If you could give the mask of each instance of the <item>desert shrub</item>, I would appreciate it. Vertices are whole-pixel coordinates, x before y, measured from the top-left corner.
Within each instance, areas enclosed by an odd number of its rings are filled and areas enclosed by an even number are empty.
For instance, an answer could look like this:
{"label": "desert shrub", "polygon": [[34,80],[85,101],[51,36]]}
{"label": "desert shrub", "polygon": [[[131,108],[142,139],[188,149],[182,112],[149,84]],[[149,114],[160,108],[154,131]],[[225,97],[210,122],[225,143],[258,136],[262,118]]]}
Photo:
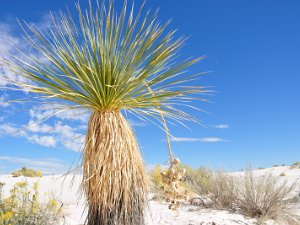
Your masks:
{"label": "desert shrub", "polygon": [[259,177],[255,177],[252,171],[247,171],[242,181],[237,201],[240,211],[245,214],[252,217],[265,218],[275,219],[280,216],[284,214],[285,209],[286,205],[285,200],[295,187],[296,183],[289,184],[285,181],[279,180],[279,178],[269,173]]}
{"label": "desert shrub", "polygon": [[286,174],[284,173],[282,173],[278,176],[286,176]]}
{"label": "desert shrub", "polygon": [[211,174],[211,171],[208,169],[204,167],[200,167],[199,169],[195,169],[191,167],[187,166],[183,166],[184,169],[186,170],[184,178],[184,182],[189,189],[193,192],[194,192],[200,195],[205,195],[209,193],[209,188],[210,182],[209,182]]}
{"label": "desert shrub", "polygon": [[12,176],[15,177],[23,176],[26,177],[40,177],[42,176],[42,172],[31,169],[29,169],[25,167],[23,167],[23,168],[12,173]]}
{"label": "desert shrub", "polygon": [[300,167],[300,162],[294,162],[290,167],[290,169],[299,169]]}
{"label": "desert shrub", "polygon": [[4,182],[0,182],[0,202],[2,201],[3,195],[2,197],[3,193],[2,195],[3,191],[4,190],[2,190],[5,184]]}
{"label": "desert shrub", "polygon": [[10,190],[10,194],[8,197],[1,199],[0,204],[0,225],[15,225],[19,224],[26,225],[55,225],[59,224],[62,218],[62,211],[61,207],[56,199],[52,198],[47,202],[43,204],[39,203],[38,182],[34,183],[31,189],[26,182],[22,181],[15,184],[13,188]]}
{"label": "desert shrub", "polygon": [[234,177],[223,171],[219,170],[211,174],[209,181],[209,186],[208,184],[209,189],[210,197],[212,201],[215,208],[220,209],[235,209],[236,205],[238,189],[237,180],[238,179]]}
{"label": "desert shrub", "polygon": [[162,176],[162,169],[160,165],[156,165],[150,172],[150,177],[152,190],[155,192],[157,192],[161,189],[163,185]]}
{"label": "desert shrub", "polygon": [[181,203],[188,201],[188,196],[190,192],[185,183],[183,178],[185,174],[186,169],[181,166],[179,159],[174,159],[171,164],[169,168],[163,169],[158,165],[153,168],[150,172],[150,177],[152,185],[152,189],[155,193],[154,198],[164,200],[169,203],[169,208],[173,210],[177,209]]}

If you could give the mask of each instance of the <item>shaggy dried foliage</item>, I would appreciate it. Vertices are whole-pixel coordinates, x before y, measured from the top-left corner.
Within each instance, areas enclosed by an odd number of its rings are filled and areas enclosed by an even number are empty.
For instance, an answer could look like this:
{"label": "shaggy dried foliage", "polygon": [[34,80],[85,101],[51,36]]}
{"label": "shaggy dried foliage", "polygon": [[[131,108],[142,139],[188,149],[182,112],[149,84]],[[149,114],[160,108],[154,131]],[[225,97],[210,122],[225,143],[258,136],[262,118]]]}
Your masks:
{"label": "shaggy dried foliage", "polygon": [[295,188],[296,186],[296,182],[291,184],[287,182],[287,180],[284,181],[273,175],[269,173],[262,176],[254,176],[253,171],[248,171],[245,175],[243,180],[241,184],[238,201],[238,205],[240,209],[243,213],[252,217],[266,218],[275,219],[282,217],[285,213],[286,208],[287,206],[285,201],[284,201]]}
{"label": "shaggy dried foliage", "polygon": [[147,176],[137,143],[133,132],[129,124],[119,112],[94,112],[91,116],[84,150],[83,173],[84,180],[83,186],[87,199],[89,207],[87,222],[90,225],[97,225],[101,224],[110,225],[116,224],[120,225],[137,224],[135,225],[144,224],[144,208],[146,201]]}

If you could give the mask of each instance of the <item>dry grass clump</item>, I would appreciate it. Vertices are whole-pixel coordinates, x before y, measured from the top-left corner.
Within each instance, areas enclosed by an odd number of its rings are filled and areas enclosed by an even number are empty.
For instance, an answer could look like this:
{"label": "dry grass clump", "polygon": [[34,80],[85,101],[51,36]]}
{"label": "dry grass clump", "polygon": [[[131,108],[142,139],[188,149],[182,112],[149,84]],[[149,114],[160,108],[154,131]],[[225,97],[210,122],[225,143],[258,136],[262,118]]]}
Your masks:
{"label": "dry grass clump", "polygon": [[227,209],[241,212],[243,214],[252,217],[262,219],[275,219],[275,220],[283,218],[293,221],[293,217],[288,213],[287,206],[288,202],[286,201],[289,196],[296,186],[296,182],[290,184],[277,176],[272,175],[270,172],[262,176],[255,176],[251,170],[249,170],[241,177],[236,177],[222,171],[219,171],[212,173],[209,179],[209,197],[213,203],[213,207],[220,209]]}
{"label": "dry grass clump", "polygon": [[40,171],[35,170],[26,168],[27,167],[23,167],[23,168],[12,173],[13,178],[14,177],[18,177],[22,176],[27,177],[42,177],[42,172]]}
{"label": "dry grass clump", "polygon": [[240,209],[243,213],[252,217],[275,219],[279,218],[285,214],[286,208],[286,202],[284,201],[294,189],[297,183],[290,184],[286,181],[279,180],[279,178],[269,173],[259,177],[255,177],[252,171],[246,172],[240,188],[238,199],[238,205]]}
{"label": "dry grass clump", "polygon": [[212,173],[209,180],[208,191],[214,207],[218,209],[232,209],[236,208],[237,197],[238,191],[237,178],[234,177],[228,174],[221,170],[218,171],[213,173]]}
{"label": "dry grass clump", "polygon": [[2,190],[4,183],[0,183],[0,225],[15,225],[19,224],[26,225],[55,225],[59,224],[62,220],[62,210],[61,206],[56,199],[50,198],[48,202],[40,205],[39,201],[38,182],[34,183],[33,188],[29,187],[27,183],[22,181],[15,184],[13,188],[10,191],[10,195],[4,199],[2,194]]}
{"label": "dry grass clump", "polygon": [[88,212],[87,224],[92,225],[104,224],[107,225],[115,225],[144,224],[144,207],[146,203],[147,183],[147,176],[142,158],[132,129],[120,112],[99,112],[95,111],[91,116],[84,149],[83,168],[83,187],[89,207]]}

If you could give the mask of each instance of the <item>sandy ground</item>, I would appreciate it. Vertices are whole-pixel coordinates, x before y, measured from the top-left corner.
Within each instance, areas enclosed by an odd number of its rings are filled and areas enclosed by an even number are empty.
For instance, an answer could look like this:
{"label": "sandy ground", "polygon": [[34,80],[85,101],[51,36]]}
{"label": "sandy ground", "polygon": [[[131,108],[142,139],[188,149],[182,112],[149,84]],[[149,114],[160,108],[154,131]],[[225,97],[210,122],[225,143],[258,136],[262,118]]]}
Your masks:
{"label": "sandy ground", "polygon": [[[195,206],[181,206],[179,210],[175,211],[169,210],[167,204],[154,201],[149,201],[149,206],[146,211],[146,224],[149,225],[226,225],[256,225],[257,223],[256,219],[246,218],[241,215],[219,210],[205,209]],[[54,196],[63,203],[64,207],[65,220],[64,225],[79,225],[84,223],[85,214],[83,198],[78,198],[79,194],[78,190],[81,182],[81,177],[77,175],[73,181],[73,176],[69,175],[65,177],[58,175],[44,176],[41,178],[23,178],[25,177],[14,178],[10,175],[0,175],[0,182],[5,182],[4,195],[8,195],[10,190],[16,182],[25,180],[30,184],[31,184],[38,180],[40,185],[39,189],[41,197],[47,198],[49,195]],[[279,178],[283,180],[286,179],[290,182],[293,182],[300,178],[300,169],[289,169],[289,167],[278,167],[254,171],[255,175],[259,176],[267,172],[270,172],[279,176],[282,172],[287,175]],[[291,205],[293,212],[300,216],[300,206],[299,202]],[[300,192],[300,186],[298,186],[293,194],[293,195],[298,196]],[[276,223],[270,220],[265,224],[272,225],[285,224],[283,223]],[[231,173],[236,176],[242,175],[242,172]]]}

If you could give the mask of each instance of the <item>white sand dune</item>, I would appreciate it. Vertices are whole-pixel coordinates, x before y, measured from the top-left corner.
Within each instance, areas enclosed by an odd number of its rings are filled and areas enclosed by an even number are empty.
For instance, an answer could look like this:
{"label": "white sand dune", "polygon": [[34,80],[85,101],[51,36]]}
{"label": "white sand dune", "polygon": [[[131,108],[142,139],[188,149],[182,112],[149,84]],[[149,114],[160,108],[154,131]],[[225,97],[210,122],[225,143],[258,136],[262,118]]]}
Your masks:
{"label": "white sand dune", "polygon": [[[147,225],[214,225],[253,225],[257,224],[256,219],[246,218],[242,215],[220,210],[205,209],[195,206],[181,206],[179,210],[175,211],[169,210],[167,204],[154,201],[149,201],[149,206],[146,211],[146,221]],[[65,222],[66,225],[79,225],[84,223],[85,213],[86,215],[83,198],[79,199],[79,195],[78,191],[81,183],[81,176],[75,176],[74,181],[71,175],[64,177],[58,175],[44,176],[41,178],[26,178],[22,177],[14,178],[10,175],[0,175],[0,182],[5,182],[4,195],[8,195],[10,190],[16,182],[26,180],[29,184],[33,184],[35,181],[39,181],[40,186],[39,189],[41,196],[48,197],[43,193],[54,195],[58,200],[62,202],[64,206]],[[270,172],[279,176],[282,172],[287,175],[279,179],[288,179],[289,182],[293,182],[300,179],[300,169],[291,169],[288,167],[278,167],[254,171],[255,175],[259,176],[267,172]],[[299,201],[293,205],[294,213],[300,215],[300,206]],[[284,223],[276,223],[270,220],[266,224],[271,225],[286,224]],[[293,195],[298,196],[300,191],[300,186],[298,186]],[[236,176],[242,175],[242,172],[231,173]],[[40,201],[44,201],[42,197]]]}

